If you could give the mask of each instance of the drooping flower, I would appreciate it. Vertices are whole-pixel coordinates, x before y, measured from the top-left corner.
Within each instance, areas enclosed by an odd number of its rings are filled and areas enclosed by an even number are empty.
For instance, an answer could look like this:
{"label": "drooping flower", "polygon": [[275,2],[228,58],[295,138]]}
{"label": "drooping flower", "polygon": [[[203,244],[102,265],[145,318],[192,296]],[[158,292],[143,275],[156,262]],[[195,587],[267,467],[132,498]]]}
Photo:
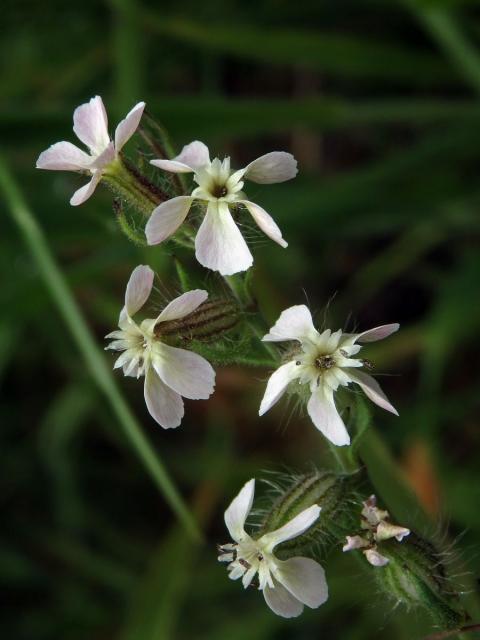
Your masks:
{"label": "drooping flower", "polygon": [[154,419],[164,428],[173,428],[179,426],[184,413],[183,397],[191,399],[207,399],[214,391],[215,373],[209,362],[196,353],[169,345],[162,341],[161,323],[180,320],[192,314],[208,297],[207,291],[193,290],[185,293],[171,301],[155,319],[144,319],[139,325],[131,317],[142,308],[150,295],[153,285],[154,272],[147,266],[142,265],[135,268],[130,277],[126,290],[125,303],[119,318],[119,329],[107,335],[113,341],[105,348],[124,352],[115,361],[114,368],[122,368],[125,376],[140,377],[145,375],[144,394],[147,408]]}
{"label": "drooping flower", "polygon": [[242,191],[244,178],[262,184],[280,183],[294,178],[297,172],[297,162],[291,154],[284,152],[272,152],[258,158],[242,169],[232,172],[228,156],[221,162],[217,157],[211,162],[208,148],[203,142],[195,141],[184,147],[181,153],[172,160],[151,160],[152,164],[166,171],[177,173],[194,172],[194,180],[198,186],[189,196],[179,196],[161,204],[154,210],[145,228],[147,240],[150,245],[159,244],[175,233],[185,219],[194,201],[199,201],[206,206],[206,212],[195,239],[196,258],[203,266],[227,275],[247,270],[253,263],[253,257],[232,215],[238,205],[243,205],[263,232],[282,247],[287,246],[277,225],[270,215],[260,206],[248,200]]}
{"label": "drooping flower", "polygon": [[267,604],[277,615],[288,618],[300,616],[305,605],[311,608],[317,608],[328,599],[328,590],[324,571],[320,564],[308,557],[293,557],[282,561],[275,557],[274,552],[276,545],[304,534],[319,517],[320,509],[317,505],[310,506],[280,528],[267,533],[256,539],[245,532],[245,523],[252,506],[256,481],[252,478],[244,486],[225,512],[225,524],[234,542],[220,546],[219,561],[228,563],[229,578],[235,580],[241,578],[244,588],[248,587],[256,577],[258,589],[262,591]]}
{"label": "drooping flower", "polygon": [[346,543],[343,547],[344,552],[356,549],[361,549],[370,564],[377,567],[384,566],[389,563],[389,559],[380,553],[378,549],[378,543],[395,538],[399,543],[410,534],[410,530],[404,527],[392,524],[389,520],[390,517],[388,511],[377,509],[376,495],[371,495],[367,500],[363,502],[363,508],[361,512],[361,527],[364,531],[363,535],[346,536]]}
{"label": "drooping flower", "polygon": [[350,444],[350,438],[344,423],[335,406],[334,394],[340,386],[347,386],[352,382],[360,386],[368,398],[384,409],[398,415],[395,409],[388,400],[375,379],[359,369],[368,362],[354,357],[362,349],[358,343],[381,340],[398,330],[399,324],[383,325],[358,334],[343,333],[340,329],[333,333],[328,329],[320,333],[314,327],[311,314],[306,305],[297,305],[283,311],[275,324],[262,340],[274,342],[292,341],[300,343],[287,362],[279,367],[270,378],[258,414],[262,415],[267,411],[279,400],[292,382],[309,387],[310,395],[307,406],[308,412],[315,426],[333,443],[339,446]]}
{"label": "drooping flower", "polygon": [[101,96],[96,96],[87,103],[81,105],[75,109],[73,116],[74,124],[73,128],[74,132],[79,139],[88,149],[88,153],[71,143],[64,141],[56,143],[40,154],[36,164],[38,169],[71,171],[84,173],[91,176],[90,181],[74,193],[70,201],[71,205],[77,206],[86,201],[93,193],[102,176],[104,169],[115,160],[123,147],[137,129],[145,106],[145,102],[139,102],[118,125],[115,131],[114,142],[109,137],[107,115]]}

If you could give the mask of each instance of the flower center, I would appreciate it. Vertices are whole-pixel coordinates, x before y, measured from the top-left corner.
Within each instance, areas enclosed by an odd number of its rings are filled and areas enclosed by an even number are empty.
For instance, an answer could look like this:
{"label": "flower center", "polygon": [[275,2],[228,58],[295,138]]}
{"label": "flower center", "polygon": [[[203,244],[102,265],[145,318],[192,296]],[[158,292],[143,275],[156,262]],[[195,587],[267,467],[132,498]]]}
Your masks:
{"label": "flower center", "polygon": [[221,184],[215,184],[212,186],[211,193],[215,198],[223,198],[227,196],[228,194],[228,190],[226,186]]}
{"label": "flower center", "polygon": [[328,370],[336,366],[336,362],[332,355],[328,354],[323,355],[319,356],[315,359],[315,367],[321,370]]}

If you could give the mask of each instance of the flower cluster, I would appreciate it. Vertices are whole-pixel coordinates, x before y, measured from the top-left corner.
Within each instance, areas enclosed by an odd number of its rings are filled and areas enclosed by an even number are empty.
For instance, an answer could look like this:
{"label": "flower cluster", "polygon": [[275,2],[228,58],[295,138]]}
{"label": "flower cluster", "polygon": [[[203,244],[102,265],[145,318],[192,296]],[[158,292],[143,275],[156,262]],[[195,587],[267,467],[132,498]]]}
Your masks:
{"label": "flower cluster", "polygon": [[[239,170],[232,168],[230,158],[212,160],[206,144],[196,140],[185,146],[177,157],[153,159],[154,173],[173,187],[165,190],[124,157],[123,148],[139,127],[145,142],[150,138],[140,124],[146,103],[140,101],[118,125],[111,140],[106,112],[101,98],[97,96],[75,109],[73,130],[88,152],[62,140],[40,154],[36,166],[41,169],[73,171],[88,175],[91,180],[75,192],[70,201],[73,206],[85,202],[102,180],[146,218],[143,245],[158,245],[170,239],[193,250],[199,264],[223,276],[233,292],[239,281],[244,292],[248,289],[246,277],[234,280],[230,277],[246,271],[253,265],[253,256],[241,230],[244,220],[253,221],[263,233],[284,249],[288,246],[272,216],[243,192],[245,181],[261,184],[281,183],[295,178],[298,164],[291,154],[279,150],[263,155]],[[345,498],[350,488],[350,478],[317,472],[300,477],[264,522],[262,533],[244,530],[254,499],[255,480],[247,482],[225,512],[225,523],[233,542],[219,546],[219,560],[227,563],[231,580],[241,579],[243,586],[257,585],[271,611],[286,618],[299,616],[305,606],[316,609],[329,598],[324,570],[305,541],[324,531],[320,544],[352,529],[340,525],[355,499]],[[184,413],[183,398],[196,400],[209,398],[215,389],[214,351],[199,347],[197,338],[208,336],[218,343],[233,324],[224,321],[233,299],[216,304],[205,290],[185,286],[189,279],[181,278],[184,292],[153,313],[144,312],[154,286],[154,273],[149,266],[139,265],[130,274],[116,330],[106,336],[110,341],[106,348],[120,352],[113,366],[129,377],[144,378],[145,403],[153,419],[166,430],[180,426]],[[263,415],[287,392],[301,398],[314,425],[335,446],[349,445],[351,439],[336,403],[335,394],[341,387],[358,386],[372,402],[391,413],[398,414],[368,370],[372,364],[358,356],[363,344],[385,339],[399,329],[397,322],[357,333],[316,329],[309,309],[303,304],[285,309],[262,341],[266,343],[287,343],[285,351],[269,348],[277,357],[278,367],[269,378],[258,414]],[[393,538],[400,541],[411,531],[390,523],[388,513],[377,508],[374,495],[362,505],[361,535],[348,536],[343,550],[361,549],[372,566],[384,566],[390,561],[378,550],[383,542]],[[235,313],[243,318],[253,312],[246,303]],[[246,344],[257,336],[245,321]],[[161,141],[150,146],[157,156],[166,151]],[[334,522],[334,526],[319,519],[322,508]],[[244,336],[236,336],[229,343],[238,345]],[[192,174],[190,184],[182,174]]]}
{"label": "flower cluster", "polygon": [[362,535],[347,536],[346,543],[343,547],[344,552],[356,549],[361,549],[369,563],[376,567],[384,566],[389,563],[389,559],[380,553],[377,546],[384,541],[394,539],[400,542],[407,536],[410,535],[410,530],[404,527],[393,524],[389,521],[389,515],[388,511],[377,508],[376,495],[371,495],[367,500],[363,502],[363,508],[361,512],[361,528],[363,531]]}

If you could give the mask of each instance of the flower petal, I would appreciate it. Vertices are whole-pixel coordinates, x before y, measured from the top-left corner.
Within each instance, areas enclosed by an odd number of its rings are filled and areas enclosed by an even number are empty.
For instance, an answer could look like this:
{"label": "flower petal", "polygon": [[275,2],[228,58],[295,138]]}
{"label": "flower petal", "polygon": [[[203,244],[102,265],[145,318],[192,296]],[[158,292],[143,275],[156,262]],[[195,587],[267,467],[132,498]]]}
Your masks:
{"label": "flower petal", "polygon": [[85,202],[92,195],[96,188],[101,177],[101,172],[97,170],[93,175],[90,181],[85,185],[79,189],[75,192],[70,200],[70,204],[73,206],[77,206]]}
{"label": "flower petal", "polygon": [[332,390],[321,385],[312,394],[307,406],[307,410],[315,426],[335,445],[341,446],[350,444],[350,438],[342,419],[338,413],[334,403]]}
{"label": "flower petal", "polygon": [[265,414],[281,397],[284,393],[289,383],[297,377],[297,367],[294,361],[291,361],[279,367],[270,377],[268,381],[264,396],[261,403],[259,411],[259,417]]}
{"label": "flower petal", "polygon": [[294,557],[284,561],[278,561],[278,568],[275,572],[275,578],[282,583],[285,588],[297,599],[304,604],[312,608],[317,608],[328,599],[328,587],[325,576],[325,572],[319,563],[312,559],[303,557]]}
{"label": "flower petal", "polygon": [[197,260],[205,267],[215,271],[219,271],[221,275],[231,275],[248,269],[253,264],[253,258],[247,245],[229,210],[228,205],[224,202],[210,202],[206,214],[198,231],[195,242]]}
{"label": "flower petal", "polygon": [[153,367],[164,383],[184,397],[196,400],[209,398],[214,391],[215,379],[215,372],[209,362],[201,356],[193,352],[163,344],[156,344],[153,360]]}
{"label": "flower petal", "polygon": [[131,274],[126,288],[125,299],[125,307],[128,315],[133,316],[137,311],[141,309],[147,300],[151,292],[154,278],[154,273],[152,269],[145,265],[140,265],[135,268]]}
{"label": "flower petal", "polygon": [[398,412],[388,400],[377,381],[371,376],[357,369],[352,370],[348,370],[348,374],[352,381],[360,386],[369,399],[382,408],[398,416]]}
{"label": "flower petal", "polygon": [[385,521],[381,521],[378,525],[375,534],[375,539],[379,542],[393,538],[400,542],[405,537],[409,536],[411,532],[408,528],[403,527],[395,525]]}
{"label": "flower petal", "polygon": [[246,207],[261,230],[274,241],[284,248],[288,247],[288,243],[283,239],[281,231],[273,219],[265,210],[255,203],[245,200],[237,201]]}
{"label": "flower petal", "polygon": [[106,147],[94,160],[91,165],[91,169],[102,169],[108,164],[114,160],[115,156],[115,150],[113,142],[110,141]]}
{"label": "flower petal", "polygon": [[342,548],[342,551],[345,552],[356,549],[363,548],[369,546],[369,542],[360,536],[356,535],[354,536],[346,536],[346,542]]}
{"label": "flower petal", "polygon": [[140,102],[132,108],[125,118],[117,125],[115,133],[115,150],[118,154],[122,148],[135,132],[139,125],[145,106],[145,102]]}
{"label": "flower petal", "polygon": [[144,390],[145,401],[149,412],[159,425],[165,428],[174,428],[180,426],[184,413],[184,408],[181,396],[162,382],[154,370],[150,368],[146,371]]}
{"label": "flower petal", "polygon": [[249,513],[252,507],[255,489],[255,479],[251,479],[245,484],[226,510],[224,516],[225,523],[232,539],[236,542],[238,542],[245,537],[244,526]]}
{"label": "flower petal", "polygon": [[145,232],[148,244],[153,245],[160,243],[172,235],[184,221],[190,209],[193,199],[189,196],[179,196],[164,202],[154,209],[149,219],[145,228]]}
{"label": "flower petal", "polygon": [[305,532],[318,519],[321,510],[319,506],[315,504],[304,510],[284,525],[278,529],[263,535],[261,538],[262,543],[268,551],[271,551],[280,543],[298,536]]}
{"label": "flower petal", "polygon": [[290,180],[295,177],[298,171],[297,166],[297,162],[291,153],[284,152],[271,152],[260,157],[249,164],[245,170],[245,177],[254,182],[264,184],[278,183]]}
{"label": "flower petal", "polygon": [[75,109],[73,117],[74,123],[73,129],[78,138],[96,154],[100,154],[109,143],[108,124],[107,116],[103,102],[100,96],[96,96],[88,102]]}
{"label": "flower petal", "polygon": [[295,305],[283,311],[275,324],[270,330],[271,331],[262,338],[263,341],[282,341],[297,340],[301,342],[305,340],[315,340],[319,335],[314,327],[311,314],[308,308],[304,305]]}
{"label": "flower petal", "polygon": [[372,342],[376,341],[381,340],[396,332],[400,327],[399,323],[391,323],[393,324],[382,325],[372,329],[365,331],[361,333],[356,336],[356,342]]}
{"label": "flower petal", "polygon": [[186,146],[185,145],[180,154],[171,160],[163,159],[152,160],[150,163],[164,170],[176,173],[182,173],[195,171],[201,167],[210,164],[210,160],[208,147],[203,143],[199,141],[194,141]]}
{"label": "flower petal", "polygon": [[389,562],[389,560],[374,549],[369,549],[364,551],[364,554],[370,564],[377,567],[386,566]]}
{"label": "flower petal", "polygon": [[303,604],[296,599],[292,594],[279,583],[277,582],[273,588],[267,586],[263,591],[265,600],[270,609],[276,614],[285,618],[292,618],[297,617],[303,612]]}
{"label": "flower petal", "polygon": [[63,141],[52,145],[46,150],[41,153],[36,163],[36,168],[50,170],[56,170],[76,171],[88,169],[92,162],[92,158],[86,153],[71,143]]}
{"label": "flower petal", "polygon": [[155,324],[162,322],[173,320],[185,317],[197,309],[208,297],[207,291],[197,289],[189,291],[172,300],[163,310],[156,319]]}

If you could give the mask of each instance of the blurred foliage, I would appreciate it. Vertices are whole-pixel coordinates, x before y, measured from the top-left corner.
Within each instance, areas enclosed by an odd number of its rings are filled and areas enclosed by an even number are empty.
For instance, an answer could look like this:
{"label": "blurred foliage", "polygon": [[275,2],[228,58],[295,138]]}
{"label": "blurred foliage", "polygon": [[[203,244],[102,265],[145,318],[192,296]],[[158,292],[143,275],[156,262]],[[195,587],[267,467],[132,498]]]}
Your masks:
{"label": "blurred foliage", "polygon": [[[106,102],[112,127],[140,98],[168,129],[177,147],[199,137],[221,154],[231,154],[237,167],[273,148],[292,150],[302,171],[294,182],[265,189],[250,184],[249,195],[273,213],[290,245],[287,252],[262,239],[256,243],[254,286],[269,321],[283,308],[306,300],[331,327],[363,328],[399,320],[403,330],[384,343],[369,348],[378,373],[389,372],[382,385],[400,412],[400,419],[374,411],[374,422],[403,470],[396,468],[377,436],[368,433],[363,444],[377,463],[376,485],[388,487],[392,474],[402,474],[430,514],[431,531],[458,540],[460,572],[466,572],[472,598],[478,588],[480,516],[478,371],[480,191],[477,183],[480,158],[480,18],[475,0],[307,0],[301,3],[240,0],[178,3],[128,0],[41,3],[7,0],[3,3],[0,69],[0,134],[3,150],[99,343],[115,325],[128,273],[139,262],[147,262],[159,273],[166,291],[177,291],[176,268],[170,252],[128,244],[116,225],[108,191],[101,189],[82,208],[69,207],[68,199],[81,180],[73,174],[38,172],[33,169],[39,152],[59,139],[73,140],[71,118],[74,107],[98,93]],[[330,453],[309,422],[282,405],[260,420],[255,416],[268,370],[219,370],[217,390],[209,402],[187,403],[187,416],[178,432],[161,432],[147,415],[140,385],[131,379],[119,380],[124,393],[207,530],[207,546],[191,545],[130,451],[111,412],[88,373],[41,280],[36,265],[2,206],[0,265],[3,275],[0,326],[2,526],[0,533],[0,582],[3,594],[1,636],[14,640],[71,640],[255,639],[318,638],[411,640],[429,632],[425,619],[397,610],[376,591],[366,570],[340,553],[332,554],[326,571],[332,596],[324,607],[290,622],[274,617],[260,595],[230,582],[215,557],[215,543],[226,541],[222,511],[243,482],[263,469],[329,464]]]}

